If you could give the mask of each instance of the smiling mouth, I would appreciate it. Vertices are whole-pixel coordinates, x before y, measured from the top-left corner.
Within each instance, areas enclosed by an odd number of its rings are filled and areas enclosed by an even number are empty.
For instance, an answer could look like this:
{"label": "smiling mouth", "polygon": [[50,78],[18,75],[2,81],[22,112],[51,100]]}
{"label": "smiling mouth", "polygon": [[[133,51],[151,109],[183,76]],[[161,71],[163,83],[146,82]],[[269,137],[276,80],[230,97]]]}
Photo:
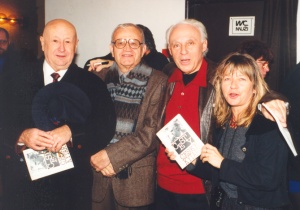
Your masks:
{"label": "smiling mouth", "polygon": [[132,57],[132,55],[130,54],[123,54],[122,57]]}
{"label": "smiling mouth", "polygon": [[55,55],[60,58],[65,58],[67,56],[65,55]]}

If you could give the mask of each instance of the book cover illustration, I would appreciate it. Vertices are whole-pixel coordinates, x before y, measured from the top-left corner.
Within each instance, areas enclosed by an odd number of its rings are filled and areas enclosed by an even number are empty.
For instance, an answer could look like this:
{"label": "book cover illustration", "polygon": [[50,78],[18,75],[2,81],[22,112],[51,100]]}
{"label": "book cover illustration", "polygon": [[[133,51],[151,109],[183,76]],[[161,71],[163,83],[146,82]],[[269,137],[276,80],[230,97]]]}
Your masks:
{"label": "book cover illustration", "polygon": [[63,146],[59,152],[55,153],[45,150],[40,151],[36,151],[31,149],[25,149],[23,152],[24,156],[31,179],[31,180],[35,180],[53,174],[69,169],[74,168],[74,165],[68,148],[65,144]]}
{"label": "book cover illustration", "polygon": [[183,169],[195,159],[200,156],[202,148],[204,144],[180,114],[178,114],[159,131],[158,130],[157,135],[162,142],[164,146],[175,153],[176,157],[176,161],[181,168]]}

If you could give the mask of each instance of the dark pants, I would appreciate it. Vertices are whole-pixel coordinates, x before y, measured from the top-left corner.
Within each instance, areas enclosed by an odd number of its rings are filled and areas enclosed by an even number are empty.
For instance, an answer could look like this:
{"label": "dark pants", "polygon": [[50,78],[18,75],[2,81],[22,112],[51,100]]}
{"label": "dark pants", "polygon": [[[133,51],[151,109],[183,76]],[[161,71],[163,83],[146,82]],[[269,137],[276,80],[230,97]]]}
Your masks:
{"label": "dark pants", "polygon": [[5,169],[2,174],[3,182],[3,209],[8,210],[87,210],[91,210],[91,197],[92,175],[91,167],[89,167],[90,172],[79,167],[71,169],[33,181],[30,179],[25,162],[21,162],[17,160],[10,159],[6,161],[4,167]]}
{"label": "dark pants", "polygon": [[226,195],[225,194],[224,199],[222,205],[222,210],[255,210],[287,210],[287,207],[271,208],[267,208],[252,206],[238,203],[236,198],[230,198]]}
{"label": "dark pants", "polygon": [[157,189],[155,199],[155,210],[209,210],[209,207],[207,199],[205,194],[178,194],[170,192],[159,187],[157,187]]}

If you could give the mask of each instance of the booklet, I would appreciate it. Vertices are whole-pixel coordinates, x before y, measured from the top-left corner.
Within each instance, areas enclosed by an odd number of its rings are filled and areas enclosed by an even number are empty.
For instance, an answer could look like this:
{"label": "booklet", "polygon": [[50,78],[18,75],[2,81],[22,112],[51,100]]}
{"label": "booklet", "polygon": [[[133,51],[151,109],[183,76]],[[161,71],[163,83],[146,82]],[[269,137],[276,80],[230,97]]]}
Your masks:
{"label": "booklet", "polygon": [[68,148],[67,145],[63,145],[60,151],[56,153],[51,152],[47,150],[37,151],[36,151],[32,149],[25,149],[23,152],[27,166],[32,181],[40,178],[54,174],[68,169],[74,168],[74,165]]}
{"label": "booklet", "polygon": [[280,122],[278,118],[276,116],[270,109],[266,104],[262,103],[262,104],[269,112],[273,117],[275,120],[279,128],[279,129],[281,132],[286,141],[294,156],[297,156],[297,153],[292,140],[290,133],[287,128],[283,127]]}
{"label": "booklet", "polygon": [[179,166],[183,169],[195,159],[200,156],[202,148],[204,144],[180,114],[178,114],[159,131],[158,130],[157,135],[163,144],[169,151],[173,151],[176,155],[176,159],[175,159]]}

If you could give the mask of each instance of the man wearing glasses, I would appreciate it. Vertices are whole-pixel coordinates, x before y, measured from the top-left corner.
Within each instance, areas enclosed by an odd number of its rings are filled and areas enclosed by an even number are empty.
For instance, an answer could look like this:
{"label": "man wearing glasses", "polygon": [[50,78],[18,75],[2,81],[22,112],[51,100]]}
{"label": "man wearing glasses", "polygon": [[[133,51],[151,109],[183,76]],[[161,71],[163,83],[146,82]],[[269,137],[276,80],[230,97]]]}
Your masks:
{"label": "man wearing glasses", "polygon": [[259,40],[247,40],[243,42],[238,46],[237,51],[244,54],[244,53],[248,54],[254,58],[260,69],[261,74],[263,78],[265,78],[270,70],[269,66],[273,61],[273,54],[271,50],[266,44]]}
{"label": "man wearing glasses", "polygon": [[158,144],[155,133],[159,130],[161,121],[161,109],[167,81],[167,77],[162,73],[140,62],[146,49],[143,32],[138,26],[130,23],[117,25],[112,35],[110,50],[115,60],[113,65],[96,73],[99,76],[105,81],[114,103],[117,116],[117,124],[114,137],[111,140],[108,146],[91,157],[91,165],[95,170],[94,174],[93,193],[93,209],[128,210],[147,210],[154,199],[155,179],[155,163],[156,151]]}

